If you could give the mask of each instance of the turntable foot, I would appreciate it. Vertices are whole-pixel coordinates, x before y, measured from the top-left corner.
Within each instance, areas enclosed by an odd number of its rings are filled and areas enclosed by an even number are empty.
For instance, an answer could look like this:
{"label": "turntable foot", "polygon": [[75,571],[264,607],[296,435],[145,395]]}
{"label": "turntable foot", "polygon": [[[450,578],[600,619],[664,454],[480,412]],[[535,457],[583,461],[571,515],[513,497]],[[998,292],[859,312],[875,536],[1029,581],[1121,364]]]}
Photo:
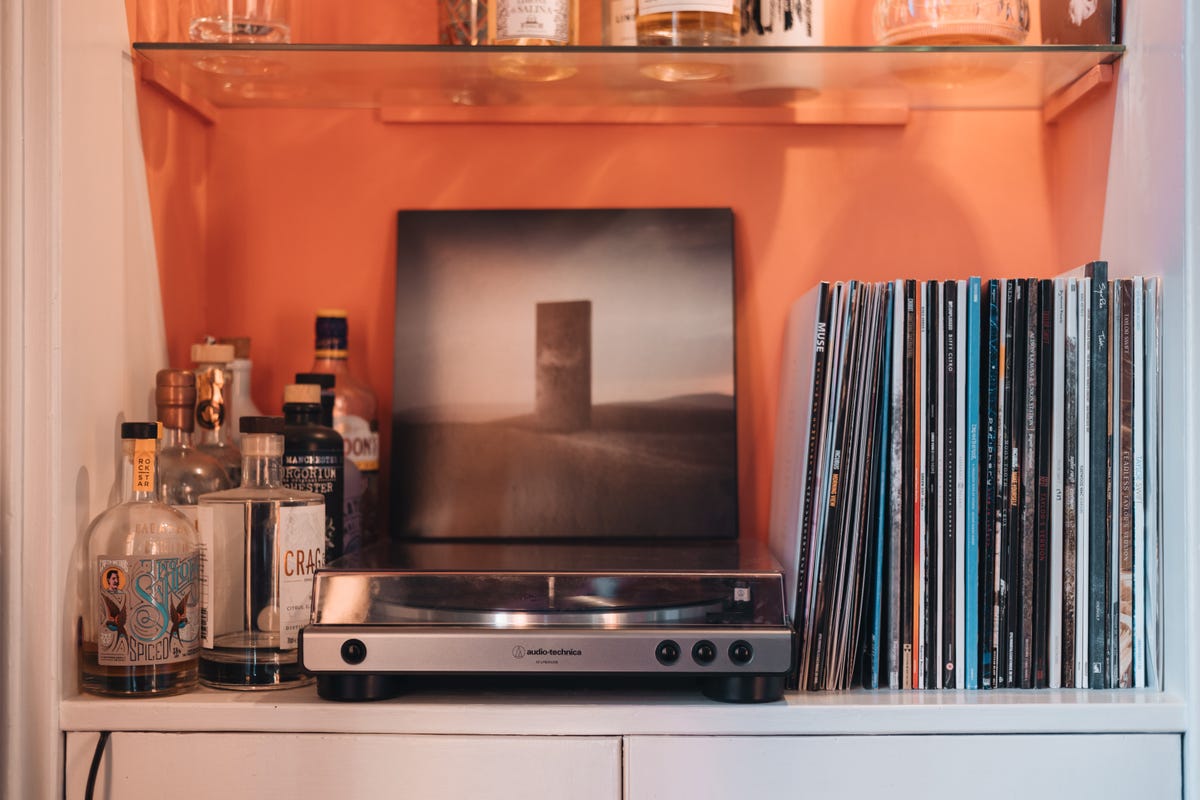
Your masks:
{"label": "turntable foot", "polygon": [[402,688],[402,679],[394,675],[366,674],[321,674],[317,676],[317,694],[324,699],[340,701],[369,701],[386,699],[399,694]]}
{"label": "turntable foot", "polygon": [[706,697],[723,702],[750,703],[772,702],[781,699],[785,686],[784,676],[760,675],[739,675],[714,678],[706,678],[701,681],[701,688]]}

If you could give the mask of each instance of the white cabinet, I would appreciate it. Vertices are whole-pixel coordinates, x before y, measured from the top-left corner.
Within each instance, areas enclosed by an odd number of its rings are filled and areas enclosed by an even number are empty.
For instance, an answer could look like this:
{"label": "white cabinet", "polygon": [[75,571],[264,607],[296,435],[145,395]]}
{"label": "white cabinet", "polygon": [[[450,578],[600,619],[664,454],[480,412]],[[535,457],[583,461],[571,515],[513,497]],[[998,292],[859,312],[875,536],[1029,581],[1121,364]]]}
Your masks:
{"label": "white cabinet", "polygon": [[[216,798],[398,797],[413,798],[494,798],[498,800],[526,800],[543,797],[568,797],[574,800],[617,800],[621,795],[621,739],[615,738],[517,736],[513,737],[257,733],[180,734],[119,732],[112,735],[96,779],[95,798],[169,798],[181,800]],[[74,732],[67,737],[66,766],[66,798],[82,798],[98,735]]]}
{"label": "white cabinet", "polygon": [[896,798],[1006,800],[1013,798],[1179,798],[1182,788],[1180,735],[1107,734],[1103,735],[854,736],[832,737],[629,737],[625,742],[626,800],[686,800],[735,797]]}

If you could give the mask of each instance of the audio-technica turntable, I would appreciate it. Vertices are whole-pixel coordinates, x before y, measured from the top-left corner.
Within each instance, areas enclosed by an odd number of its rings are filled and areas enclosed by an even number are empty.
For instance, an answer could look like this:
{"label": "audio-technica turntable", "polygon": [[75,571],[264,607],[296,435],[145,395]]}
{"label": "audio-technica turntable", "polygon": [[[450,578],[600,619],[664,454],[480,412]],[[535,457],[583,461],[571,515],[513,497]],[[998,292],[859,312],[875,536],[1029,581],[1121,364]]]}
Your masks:
{"label": "audio-technica turntable", "polygon": [[731,702],[766,702],[780,698],[792,659],[791,632],[785,609],[783,573],[764,548],[756,542],[703,542],[671,545],[411,542],[348,556],[319,571],[315,578],[312,624],[301,631],[301,665],[317,676],[319,695],[336,700],[382,700],[429,676],[559,676],[696,681],[708,697]]}

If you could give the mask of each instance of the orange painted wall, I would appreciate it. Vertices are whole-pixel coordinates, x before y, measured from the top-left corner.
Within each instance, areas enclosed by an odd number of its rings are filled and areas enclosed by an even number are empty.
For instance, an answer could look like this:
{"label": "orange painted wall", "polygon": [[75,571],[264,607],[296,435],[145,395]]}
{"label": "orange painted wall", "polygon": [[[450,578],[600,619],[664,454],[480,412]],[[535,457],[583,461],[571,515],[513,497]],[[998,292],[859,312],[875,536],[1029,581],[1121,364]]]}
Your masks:
{"label": "orange painted wall", "polygon": [[[1073,145],[1093,125],[1105,126],[1105,98],[1086,106],[1078,123],[1070,110],[1058,125],[1044,125],[1039,111],[916,112],[903,127],[635,125],[401,125],[381,123],[370,111],[256,110],[226,112],[212,126],[150,86],[142,86],[139,95],[172,363],[185,366],[190,343],[207,333],[254,338],[254,399],[263,410],[278,410],[282,386],[310,364],[314,308],[341,305],[351,312],[351,361],[377,390],[383,410],[390,408],[396,210],[410,209],[665,206],[729,206],[735,212],[740,460],[744,536],[765,538],[782,331],[790,303],[821,279],[1049,275],[1099,255],[1100,213],[1089,209],[1064,212],[1065,194],[1103,198],[1108,147]],[[432,30],[432,16],[399,19],[393,3],[378,4],[382,20],[411,35]],[[339,19],[342,37],[370,30]]]}

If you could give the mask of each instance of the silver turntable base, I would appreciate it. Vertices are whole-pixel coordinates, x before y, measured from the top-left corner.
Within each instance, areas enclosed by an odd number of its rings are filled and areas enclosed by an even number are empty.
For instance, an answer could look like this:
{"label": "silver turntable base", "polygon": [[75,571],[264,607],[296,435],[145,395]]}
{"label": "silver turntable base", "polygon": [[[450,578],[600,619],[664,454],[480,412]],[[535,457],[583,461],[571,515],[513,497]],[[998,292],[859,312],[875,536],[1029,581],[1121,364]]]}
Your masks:
{"label": "silver turntable base", "polygon": [[791,631],[786,615],[782,571],[758,543],[708,542],[693,544],[473,544],[432,542],[402,544],[341,559],[316,573],[312,623],[301,631],[301,664],[317,676],[320,695],[337,700],[378,699],[398,693],[407,678],[462,675],[698,679],[708,695],[727,701],[778,700],[792,660]]}

